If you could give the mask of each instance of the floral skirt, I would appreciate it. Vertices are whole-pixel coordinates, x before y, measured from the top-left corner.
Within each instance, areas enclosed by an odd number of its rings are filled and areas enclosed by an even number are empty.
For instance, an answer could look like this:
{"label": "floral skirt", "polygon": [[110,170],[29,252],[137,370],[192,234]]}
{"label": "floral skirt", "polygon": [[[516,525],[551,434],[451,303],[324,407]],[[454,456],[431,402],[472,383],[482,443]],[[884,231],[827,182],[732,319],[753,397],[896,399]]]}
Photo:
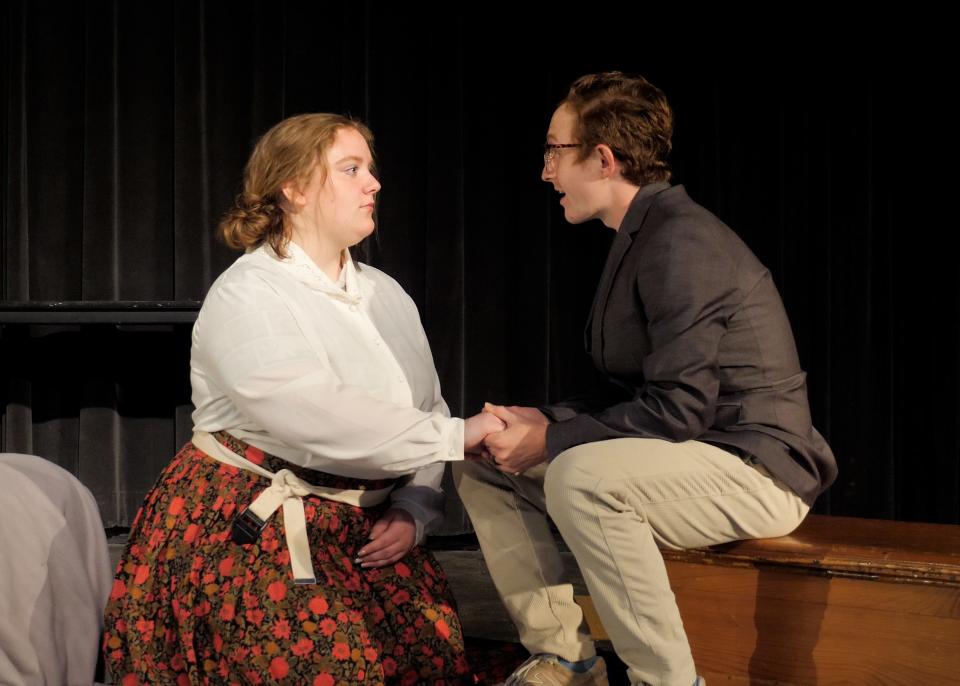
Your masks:
{"label": "floral skirt", "polygon": [[[222,464],[188,443],[166,468],[138,513],[117,572],[105,619],[104,654],[116,684],[304,684],[322,686],[345,684],[474,684],[466,660],[460,624],[445,577],[431,553],[418,546],[392,566],[365,570],[352,562],[388,503],[373,508],[360,508],[312,496],[303,499],[317,585],[294,585],[284,533],[282,509],[272,516],[256,541],[242,546],[231,539],[231,519],[269,485],[268,480],[254,473]],[[389,483],[348,479],[294,467],[224,434],[216,435],[221,442],[273,472],[285,466],[312,483],[348,489],[379,488]]]}

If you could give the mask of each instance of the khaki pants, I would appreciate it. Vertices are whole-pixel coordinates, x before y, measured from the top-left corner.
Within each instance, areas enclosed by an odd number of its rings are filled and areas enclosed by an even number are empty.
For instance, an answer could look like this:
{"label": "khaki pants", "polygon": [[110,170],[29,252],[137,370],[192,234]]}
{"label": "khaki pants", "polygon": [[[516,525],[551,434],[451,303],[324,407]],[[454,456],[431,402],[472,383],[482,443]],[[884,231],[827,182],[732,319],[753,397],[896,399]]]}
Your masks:
{"label": "khaki pants", "polygon": [[596,654],[579,606],[574,603],[572,586],[564,579],[562,562],[550,531],[547,515],[553,520],[576,559],[600,617],[619,657],[626,663],[632,684],[691,686],[697,673],[659,548],[694,548],[742,539],[784,536],[799,525],[809,510],[802,500],[765,470],[716,447],[696,441],[675,443],[654,439],[628,438],[582,444],[519,476],[509,476],[479,461],[454,464],[454,480],[475,528],[490,574],[526,648],[533,653],[553,653],[573,662]]}

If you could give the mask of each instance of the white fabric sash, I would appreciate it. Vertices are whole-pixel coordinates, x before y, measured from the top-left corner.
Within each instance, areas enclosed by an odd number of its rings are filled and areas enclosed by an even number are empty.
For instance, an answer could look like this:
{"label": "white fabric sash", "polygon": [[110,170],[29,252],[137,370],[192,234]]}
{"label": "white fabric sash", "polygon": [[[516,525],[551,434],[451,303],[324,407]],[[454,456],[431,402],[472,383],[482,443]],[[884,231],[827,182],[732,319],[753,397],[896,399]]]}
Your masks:
{"label": "white fabric sash", "polygon": [[386,500],[393,486],[375,490],[348,490],[308,484],[286,468],[274,473],[233,452],[209,433],[196,430],[191,441],[195,447],[219,462],[252,472],[271,480],[271,485],[263,490],[246,509],[264,523],[282,506],[283,510],[285,533],[295,584],[315,584],[316,579],[309,547],[302,497],[312,495],[339,502],[361,507],[375,506]]}

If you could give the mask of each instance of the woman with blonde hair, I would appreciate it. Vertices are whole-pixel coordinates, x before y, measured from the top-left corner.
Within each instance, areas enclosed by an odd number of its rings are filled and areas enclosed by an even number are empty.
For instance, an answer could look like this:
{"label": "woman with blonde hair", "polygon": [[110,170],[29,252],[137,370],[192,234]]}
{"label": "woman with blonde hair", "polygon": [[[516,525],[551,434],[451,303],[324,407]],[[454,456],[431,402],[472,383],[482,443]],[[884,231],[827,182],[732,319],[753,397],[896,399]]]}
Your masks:
{"label": "woman with blonde hair", "polygon": [[364,124],[333,114],[305,114],[281,121],[259,140],[246,167],[243,192],[219,226],[228,245],[247,251],[212,284],[193,330],[191,361],[195,435],[165,470],[135,520],[106,611],[105,656],[116,681],[125,685],[154,683],[439,684],[470,683],[459,622],[445,578],[433,557],[418,544],[441,516],[440,480],[445,462],[460,460],[503,424],[490,414],[452,419],[442,397],[429,346],[413,301],[390,276],[353,260],[348,249],[372,233],[379,182],[375,175],[371,134]]}

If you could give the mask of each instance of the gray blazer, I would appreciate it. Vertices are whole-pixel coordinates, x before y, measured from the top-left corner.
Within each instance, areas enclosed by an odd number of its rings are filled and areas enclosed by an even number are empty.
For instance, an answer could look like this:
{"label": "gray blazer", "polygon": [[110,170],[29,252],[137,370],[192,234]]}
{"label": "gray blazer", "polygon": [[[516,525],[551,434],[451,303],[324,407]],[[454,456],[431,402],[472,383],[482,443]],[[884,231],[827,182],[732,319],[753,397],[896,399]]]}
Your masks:
{"label": "gray blazer", "polygon": [[788,318],[770,274],[732,230],[688,197],[683,187],[661,183],[644,186],[634,198],[609,252],[585,333],[586,349],[606,381],[588,395],[540,408],[553,420],[546,433],[550,459],[574,445],[622,437],[646,437],[674,441],[697,440],[714,444],[744,458],[754,457],[809,504],[835,480],[837,470],[834,455],[821,435],[812,427],[805,383]]}

